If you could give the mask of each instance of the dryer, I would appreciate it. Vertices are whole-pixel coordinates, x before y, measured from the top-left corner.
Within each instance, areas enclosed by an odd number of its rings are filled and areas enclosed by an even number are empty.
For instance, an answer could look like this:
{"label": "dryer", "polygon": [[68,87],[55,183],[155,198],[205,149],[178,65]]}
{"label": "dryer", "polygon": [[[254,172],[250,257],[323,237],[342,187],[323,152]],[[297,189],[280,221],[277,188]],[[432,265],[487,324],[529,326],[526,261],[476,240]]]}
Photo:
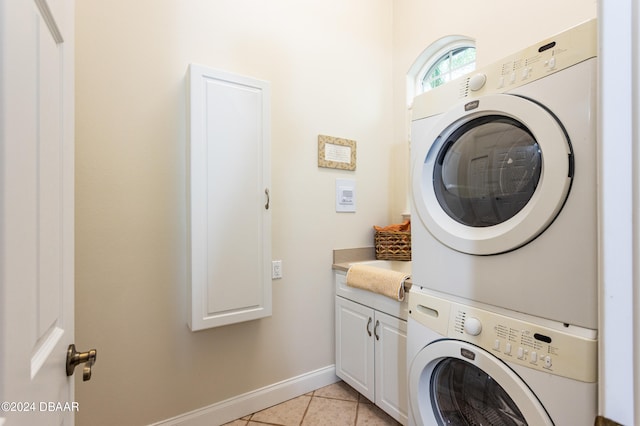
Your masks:
{"label": "dryer", "polygon": [[413,285],[536,316],[592,329],[597,328],[596,119],[597,24],[592,20],[534,45],[476,72],[416,97],[413,108],[411,141],[412,263]]}
{"label": "dryer", "polygon": [[410,292],[408,296],[409,309],[407,358],[409,391],[409,426],[458,425],[567,426],[592,424],[597,414],[597,343],[595,331],[504,310],[494,310],[490,307],[476,303],[469,305],[446,299],[432,292]]}

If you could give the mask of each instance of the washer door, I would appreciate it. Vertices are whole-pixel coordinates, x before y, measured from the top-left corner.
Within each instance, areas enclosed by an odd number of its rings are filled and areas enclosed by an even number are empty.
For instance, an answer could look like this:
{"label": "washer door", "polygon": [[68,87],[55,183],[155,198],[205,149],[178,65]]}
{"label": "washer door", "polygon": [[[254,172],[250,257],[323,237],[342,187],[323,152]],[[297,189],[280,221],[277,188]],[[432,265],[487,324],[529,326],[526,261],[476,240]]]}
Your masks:
{"label": "washer door", "polygon": [[426,134],[426,140],[415,141],[416,157],[412,172],[412,191],[418,215],[431,234],[442,243],[455,250],[474,255],[487,255],[503,253],[520,247],[535,238],[548,227],[560,211],[569,193],[573,172],[573,157],[570,143],[562,127],[551,113],[533,101],[518,96],[501,94],[488,96],[455,108],[444,114]]}
{"label": "washer door", "polygon": [[440,340],[432,343],[421,350],[412,362],[409,375],[409,383],[410,413],[416,425],[456,425],[553,426],[553,422],[540,402],[518,375],[499,359],[487,352],[469,343],[455,340]]}

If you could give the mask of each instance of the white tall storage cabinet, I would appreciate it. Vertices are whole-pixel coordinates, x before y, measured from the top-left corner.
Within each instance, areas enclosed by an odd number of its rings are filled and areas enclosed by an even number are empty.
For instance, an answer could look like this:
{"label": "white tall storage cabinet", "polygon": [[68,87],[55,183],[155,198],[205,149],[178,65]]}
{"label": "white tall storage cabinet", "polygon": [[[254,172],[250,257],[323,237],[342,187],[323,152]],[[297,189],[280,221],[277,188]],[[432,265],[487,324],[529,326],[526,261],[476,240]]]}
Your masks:
{"label": "white tall storage cabinet", "polygon": [[407,323],[407,303],[394,301],[385,296],[346,286],[346,276],[340,272],[335,274],[336,288],[335,315],[336,319],[336,375],[401,423],[407,425],[408,400],[407,395],[406,341]]}
{"label": "white tall storage cabinet", "polygon": [[188,324],[193,331],[271,316],[271,220],[269,191],[270,181],[270,86],[268,82],[212,69],[191,63],[188,74],[189,168],[189,234]]}

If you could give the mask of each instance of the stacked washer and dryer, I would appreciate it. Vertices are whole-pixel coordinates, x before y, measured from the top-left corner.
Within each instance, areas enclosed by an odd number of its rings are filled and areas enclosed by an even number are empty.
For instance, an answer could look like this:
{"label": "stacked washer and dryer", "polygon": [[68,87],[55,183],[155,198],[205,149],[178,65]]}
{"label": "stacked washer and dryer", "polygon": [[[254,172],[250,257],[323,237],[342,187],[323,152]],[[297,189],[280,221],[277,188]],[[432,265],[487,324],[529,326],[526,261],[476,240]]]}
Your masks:
{"label": "stacked washer and dryer", "polygon": [[413,217],[412,236],[412,287],[408,295],[409,310],[408,335],[409,425],[592,425],[597,413],[597,328],[596,117],[597,25],[594,19],[570,29],[489,66],[416,97],[413,108],[411,184]]}

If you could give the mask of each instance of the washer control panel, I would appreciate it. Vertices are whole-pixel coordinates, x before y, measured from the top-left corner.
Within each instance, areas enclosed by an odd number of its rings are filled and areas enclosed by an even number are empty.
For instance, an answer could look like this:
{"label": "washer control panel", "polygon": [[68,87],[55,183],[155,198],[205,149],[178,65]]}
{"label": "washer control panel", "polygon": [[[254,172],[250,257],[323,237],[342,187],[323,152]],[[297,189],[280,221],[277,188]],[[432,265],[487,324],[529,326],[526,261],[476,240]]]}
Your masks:
{"label": "washer control panel", "polygon": [[503,360],[530,368],[586,382],[595,382],[597,378],[597,339],[583,332],[572,333],[573,326],[569,326],[553,321],[518,314],[521,318],[515,318],[478,307],[453,302],[431,295],[416,291],[408,293],[409,315],[414,319],[442,335],[475,344]]}

